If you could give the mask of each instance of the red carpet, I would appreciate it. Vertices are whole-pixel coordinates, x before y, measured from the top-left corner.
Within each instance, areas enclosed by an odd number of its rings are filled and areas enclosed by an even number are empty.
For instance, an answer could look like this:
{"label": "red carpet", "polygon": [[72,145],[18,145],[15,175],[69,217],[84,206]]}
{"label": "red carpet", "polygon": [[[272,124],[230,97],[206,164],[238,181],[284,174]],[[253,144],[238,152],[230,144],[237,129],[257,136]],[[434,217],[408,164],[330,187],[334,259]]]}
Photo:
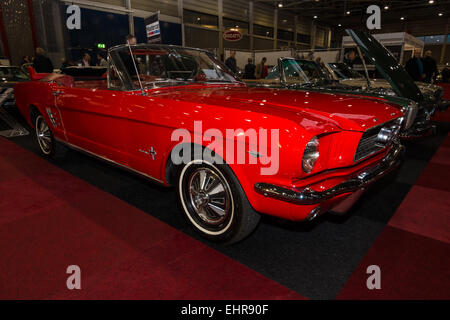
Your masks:
{"label": "red carpet", "polygon": [[[448,145],[450,137],[447,137],[406,197],[386,227],[379,236],[348,281],[337,298],[341,299],[450,299],[450,170]],[[369,265],[378,265],[381,270],[381,290],[369,290],[366,285],[366,281],[369,276],[366,272]]]}
{"label": "red carpet", "polygon": [[[0,137],[0,257],[0,299],[303,299],[305,298],[135,208],[54,166],[45,160]],[[66,285],[68,265],[78,265],[81,269],[81,290],[67,290]]]}
{"label": "red carpet", "polygon": [[436,111],[432,118],[432,120],[442,122],[450,122],[450,109],[447,109],[447,110],[443,112],[439,111]]}
{"label": "red carpet", "polygon": [[[384,229],[352,275],[339,295],[337,299],[450,299],[450,245],[445,243],[388,226]],[[369,265],[379,265],[381,272],[381,289],[369,290],[366,286],[366,281],[369,276],[366,272]]]}

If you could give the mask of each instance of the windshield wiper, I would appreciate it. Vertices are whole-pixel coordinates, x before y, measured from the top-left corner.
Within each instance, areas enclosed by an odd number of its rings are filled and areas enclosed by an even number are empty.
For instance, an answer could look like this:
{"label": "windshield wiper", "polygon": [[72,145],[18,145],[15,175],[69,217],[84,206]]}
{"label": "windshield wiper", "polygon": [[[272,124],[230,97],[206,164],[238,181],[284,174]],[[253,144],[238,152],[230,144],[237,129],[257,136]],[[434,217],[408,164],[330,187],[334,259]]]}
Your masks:
{"label": "windshield wiper", "polygon": [[169,86],[184,85],[188,84],[192,84],[195,82],[187,80],[165,79],[167,80],[160,80],[148,82],[144,82],[145,86],[149,86],[150,85],[155,88],[158,87]]}
{"label": "windshield wiper", "polygon": [[233,81],[221,79],[208,79],[200,82],[215,83],[238,83],[237,81]]}

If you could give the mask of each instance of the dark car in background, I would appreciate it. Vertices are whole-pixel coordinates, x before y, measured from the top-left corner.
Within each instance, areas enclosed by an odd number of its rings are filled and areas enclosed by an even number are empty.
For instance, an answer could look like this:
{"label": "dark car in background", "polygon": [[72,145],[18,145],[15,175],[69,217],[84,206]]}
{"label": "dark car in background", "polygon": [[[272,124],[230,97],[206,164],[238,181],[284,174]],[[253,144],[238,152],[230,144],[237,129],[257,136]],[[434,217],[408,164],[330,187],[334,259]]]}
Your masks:
{"label": "dark car in background", "polygon": [[27,73],[24,72],[20,67],[16,66],[0,66],[0,105],[5,106],[10,106],[15,105],[14,95],[13,90],[14,85],[20,82],[29,81],[30,79]]}

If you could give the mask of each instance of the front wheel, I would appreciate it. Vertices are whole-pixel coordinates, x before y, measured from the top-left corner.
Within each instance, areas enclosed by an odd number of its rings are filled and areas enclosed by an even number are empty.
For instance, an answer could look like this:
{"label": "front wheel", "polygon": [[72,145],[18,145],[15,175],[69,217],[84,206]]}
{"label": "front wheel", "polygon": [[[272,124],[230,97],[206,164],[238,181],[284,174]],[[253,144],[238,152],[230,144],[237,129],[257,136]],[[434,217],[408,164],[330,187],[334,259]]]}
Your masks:
{"label": "front wheel", "polygon": [[203,236],[213,241],[226,243],[234,243],[241,240],[251,233],[256,227],[260,219],[260,215],[252,209],[235,175],[227,165],[216,165],[204,160],[193,160],[182,167],[178,177],[178,196],[187,220],[194,228],[198,232]]}
{"label": "front wheel", "polygon": [[67,148],[60,143],[56,141],[50,128],[47,124],[43,116],[40,113],[35,120],[35,125],[36,137],[40,151],[45,157],[52,158],[63,158],[66,154]]}

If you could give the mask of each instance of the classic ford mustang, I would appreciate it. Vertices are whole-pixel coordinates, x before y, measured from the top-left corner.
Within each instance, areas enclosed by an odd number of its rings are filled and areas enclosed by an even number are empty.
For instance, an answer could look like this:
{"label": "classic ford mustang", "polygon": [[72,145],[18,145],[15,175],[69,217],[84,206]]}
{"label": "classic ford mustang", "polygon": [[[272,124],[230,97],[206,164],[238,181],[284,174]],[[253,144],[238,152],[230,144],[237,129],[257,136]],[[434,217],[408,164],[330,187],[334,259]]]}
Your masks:
{"label": "classic ford mustang", "polygon": [[16,85],[16,102],[22,114],[35,129],[38,144],[43,154],[49,157],[63,156],[67,147],[82,151],[142,175],[165,186],[175,186],[182,210],[189,223],[204,236],[212,240],[230,243],[243,239],[255,228],[262,213],[293,220],[310,220],[327,211],[343,213],[354,203],[368,185],[394,168],[399,164],[403,148],[397,140],[404,114],[389,103],[333,94],[248,87],[234,78],[223,64],[207,51],[162,45],[124,45],[111,48],[108,52],[107,79],[94,79],[79,81],[68,75],[54,74],[33,76],[33,81]]}

